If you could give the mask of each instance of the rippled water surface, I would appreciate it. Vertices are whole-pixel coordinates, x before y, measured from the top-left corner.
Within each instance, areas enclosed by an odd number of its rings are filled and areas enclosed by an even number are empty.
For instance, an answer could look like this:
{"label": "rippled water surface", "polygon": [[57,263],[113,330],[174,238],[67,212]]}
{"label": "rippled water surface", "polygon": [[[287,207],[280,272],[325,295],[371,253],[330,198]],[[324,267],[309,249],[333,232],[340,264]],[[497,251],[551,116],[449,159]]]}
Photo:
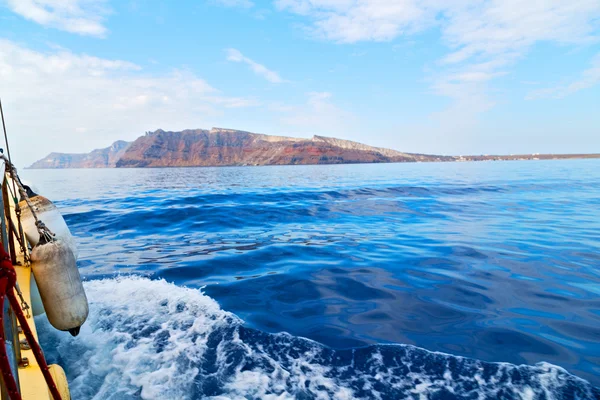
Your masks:
{"label": "rippled water surface", "polygon": [[41,321],[48,357],[65,365],[76,398],[115,399],[152,398],[478,398],[600,398],[600,335],[600,164],[599,160],[499,162],[111,170],[24,170],[21,174],[58,205],[79,243],[79,263],[91,302],[91,317],[76,340],[54,333]]}

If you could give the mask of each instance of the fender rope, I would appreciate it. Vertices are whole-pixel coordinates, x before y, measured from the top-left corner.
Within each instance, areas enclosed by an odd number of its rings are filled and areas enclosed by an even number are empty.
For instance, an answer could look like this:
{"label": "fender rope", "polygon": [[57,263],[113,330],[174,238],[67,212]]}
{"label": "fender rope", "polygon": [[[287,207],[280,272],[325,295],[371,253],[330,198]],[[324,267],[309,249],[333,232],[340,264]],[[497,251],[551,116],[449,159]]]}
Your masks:
{"label": "fender rope", "polygon": [[[0,158],[5,161],[6,169],[12,177],[13,183],[16,183],[18,189],[21,196],[26,202],[36,222],[35,222],[38,232],[40,236],[40,243],[45,243],[54,241],[54,234],[38,217],[28,195],[19,178],[17,173],[16,168],[3,153]],[[18,204],[17,202],[14,203]]]}

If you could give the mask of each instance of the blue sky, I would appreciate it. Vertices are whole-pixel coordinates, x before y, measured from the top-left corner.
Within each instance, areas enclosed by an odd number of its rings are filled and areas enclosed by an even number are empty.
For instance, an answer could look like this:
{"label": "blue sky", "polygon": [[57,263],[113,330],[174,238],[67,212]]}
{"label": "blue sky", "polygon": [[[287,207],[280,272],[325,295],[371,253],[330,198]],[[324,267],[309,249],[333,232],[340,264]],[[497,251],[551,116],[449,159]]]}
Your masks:
{"label": "blue sky", "polygon": [[16,163],[23,166],[53,151],[82,152],[107,146],[117,139],[133,140],[147,130],[224,127],[262,133],[305,137],[320,134],[411,152],[446,154],[486,154],[600,152],[600,0],[294,0],[120,1],[98,0],[0,0],[0,88]]}

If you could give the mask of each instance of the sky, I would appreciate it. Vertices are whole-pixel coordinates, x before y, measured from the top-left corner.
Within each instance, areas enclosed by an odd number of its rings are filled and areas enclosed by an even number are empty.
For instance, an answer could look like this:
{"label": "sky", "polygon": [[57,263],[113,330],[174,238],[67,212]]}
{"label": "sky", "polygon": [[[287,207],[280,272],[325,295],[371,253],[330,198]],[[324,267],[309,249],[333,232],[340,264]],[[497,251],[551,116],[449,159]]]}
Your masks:
{"label": "sky", "polygon": [[0,91],[14,163],[22,167],[53,152],[86,152],[108,146],[116,140],[133,140],[148,131],[222,127],[267,134],[309,137],[315,134],[336,137],[409,152],[456,155],[479,154],[566,153],[600,153],[600,0],[197,0],[193,1],[129,0],[0,0]]}

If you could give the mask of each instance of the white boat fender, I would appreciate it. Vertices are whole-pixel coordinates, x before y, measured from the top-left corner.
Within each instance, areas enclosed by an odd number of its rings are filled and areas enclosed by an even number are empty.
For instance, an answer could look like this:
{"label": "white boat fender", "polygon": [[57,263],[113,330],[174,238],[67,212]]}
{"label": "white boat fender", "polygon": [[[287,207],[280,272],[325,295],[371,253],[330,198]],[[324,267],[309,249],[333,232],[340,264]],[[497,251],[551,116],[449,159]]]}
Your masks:
{"label": "white boat fender", "polygon": [[32,276],[30,282],[30,293],[31,307],[32,313],[34,317],[40,315],[45,314],[45,310],[42,302],[40,293],[34,276]]}
{"label": "white boat fender", "polygon": [[[78,253],[75,241],[63,217],[57,207],[48,199],[40,195],[35,195],[29,199],[39,220],[43,221],[46,226],[55,234],[55,238],[64,241],[71,249],[77,259]],[[31,245],[34,246],[38,244],[40,240],[40,236],[36,225],[36,221],[27,202],[24,200],[18,203],[21,210],[21,221],[24,233]]]}
{"label": "white boat fender", "polygon": [[56,329],[70,332],[74,337],[78,334],[81,326],[87,318],[89,311],[87,299],[73,252],[68,244],[61,240],[54,240],[46,243],[38,243],[31,252],[32,269],[46,314],[49,321]]}

